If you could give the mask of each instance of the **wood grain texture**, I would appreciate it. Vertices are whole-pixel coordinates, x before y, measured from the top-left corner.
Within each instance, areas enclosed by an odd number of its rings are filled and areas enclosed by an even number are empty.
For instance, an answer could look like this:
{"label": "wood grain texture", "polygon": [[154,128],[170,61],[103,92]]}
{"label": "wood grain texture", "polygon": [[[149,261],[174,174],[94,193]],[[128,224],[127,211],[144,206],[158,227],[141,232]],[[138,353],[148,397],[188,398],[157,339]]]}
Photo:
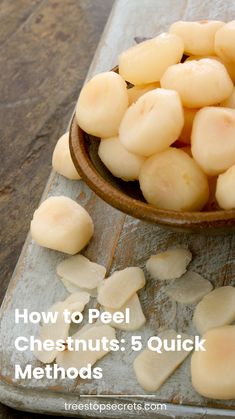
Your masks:
{"label": "wood grain texture", "polygon": [[0,33],[1,45],[0,47],[3,51],[5,42],[6,41],[19,30],[22,31],[22,27],[32,16],[36,14],[37,7],[39,7],[43,0],[20,0],[17,5],[14,0],[2,0],[0,3]]}
{"label": "wood grain texture", "polygon": [[[45,310],[54,302],[65,297],[66,292],[55,274],[55,265],[63,258],[61,254],[37,247],[28,237],[4,302],[1,314],[1,368],[2,366],[1,398],[10,405],[25,410],[64,414],[64,402],[85,401],[79,397],[85,394],[145,394],[136,381],[131,366],[136,355],[130,349],[129,342],[130,334],[118,331],[118,337],[125,337],[128,349],[124,352],[110,354],[100,362],[105,379],[90,382],[49,380],[33,380],[16,383],[13,378],[14,363],[40,365],[29,352],[17,353],[14,349],[14,339],[21,334],[28,336],[37,333],[37,327],[33,325],[14,325],[14,308],[27,308],[31,310]],[[93,260],[105,264],[109,271],[135,265],[143,267],[148,257],[157,250],[162,250],[172,245],[184,244],[192,250],[194,257],[192,267],[216,285],[234,284],[235,264],[234,236],[217,238],[201,236],[191,236],[167,232],[155,226],[144,223],[123,214],[110,207],[98,198],[81,182],[70,182],[63,178],[52,173],[43,196],[64,194],[78,201],[89,210],[95,221],[95,235],[85,253]],[[119,0],[115,5],[91,68],[87,77],[114,66],[119,52],[133,43],[134,36],[151,36],[167,28],[174,21],[180,19],[201,19],[209,17],[230,20],[235,10],[235,4],[227,0],[208,1],[192,0],[164,0]],[[234,402],[219,402],[205,399],[196,394],[191,385],[189,375],[189,358],[164,385],[152,400],[146,393],[146,400],[163,401],[168,403],[168,409],[166,413],[159,414],[158,417],[190,418],[195,417],[234,417]],[[145,328],[139,332],[145,340],[152,334],[167,327],[175,327],[180,331],[194,333],[191,323],[192,307],[183,307],[174,303],[165,295],[163,284],[152,282],[149,277],[146,289],[140,292],[141,299],[148,322]],[[102,417],[123,417],[123,412],[104,412]],[[144,417],[155,418],[156,412],[144,412]],[[128,417],[136,417],[136,412],[129,412]],[[95,412],[88,412],[89,417],[95,416]],[[112,401],[117,401],[114,395]],[[227,408],[227,413],[221,409]]]}
{"label": "wood grain texture", "polygon": [[1,216],[0,247],[1,254],[0,263],[1,286],[0,297],[1,302],[25,238],[30,219],[35,208],[38,204],[51,168],[51,155],[56,141],[66,128],[77,97],[112,5],[112,0],[99,0],[94,2],[90,0],[40,1],[12,0],[1,2],[0,13],[0,39],[1,43],[0,66],[5,71],[1,71],[0,86],[1,93],[0,104],[0,118],[1,136],[0,153],[1,157],[0,174],[1,178],[0,193]]}
{"label": "wood grain texture", "polygon": [[[80,89],[112,6],[113,0],[66,0],[60,1],[46,0],[0,0],[0,57],[1,67],[0,88],[1,92],[0,105],[0,124],[1,140],[0,147],[1,161],[0,170],[1,178],[0,195],[1,217],[0,242],[0,272],[1,278],[0,301],[3,299],[6,289],[22,247],[28,228],[30,218],[39,201],[51,168],[51,154],[57,139],[66,129]],[[0,417],[4,419],[19,418],[37,418],[37,415],[15,412],[2,405],[0,409]]]}

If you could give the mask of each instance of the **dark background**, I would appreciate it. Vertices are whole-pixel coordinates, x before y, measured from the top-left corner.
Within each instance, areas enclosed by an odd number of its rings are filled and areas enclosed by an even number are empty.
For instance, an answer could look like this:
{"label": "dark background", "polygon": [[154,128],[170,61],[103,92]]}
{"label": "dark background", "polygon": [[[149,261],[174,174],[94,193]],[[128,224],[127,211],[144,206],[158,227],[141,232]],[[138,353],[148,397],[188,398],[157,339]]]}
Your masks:
{"label": "dark background", "polygon": [[[2,301],[27,233],[31,217],[38,204],[51,169],[51,155],[57,140],[65,131],[82,85],[112,6],[114,0],[0,0],[0,146],[0,199],[1,217],[0,240],[0,269],[1,276],[0,299]],[[41,415],[21,413],[0,405],[0,419],[22,419],[41,418]]]}

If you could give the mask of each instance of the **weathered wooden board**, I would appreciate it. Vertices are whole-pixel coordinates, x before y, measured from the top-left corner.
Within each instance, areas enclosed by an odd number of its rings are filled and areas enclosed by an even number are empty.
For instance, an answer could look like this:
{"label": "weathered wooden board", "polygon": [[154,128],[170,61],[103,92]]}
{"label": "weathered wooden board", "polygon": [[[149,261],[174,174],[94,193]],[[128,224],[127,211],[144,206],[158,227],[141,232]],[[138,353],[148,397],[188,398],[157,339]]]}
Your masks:
{"label": "weathered wooden board", "polygon": [[[14,308],[26,308],[30,311],[44,311],[54,302],[66,296],[66,292],[55,273],[56,264],[63,258],[61,254],[38,247],[28,236],[1,310],[1,400],[8,405],[24,410],[75,416],[76,412],[64,412],[64,403],[85,402],[92,400],[91,396],[97,395],[95,401],[99,402],[99,396],[106,396],[101,401],[114,401],[143,400],[139,397],[134,398],[130,395],[144,395],[144,400],[148,400],[167,403],[167,411],[159,413],[158,417],[168,416],[177,418],[206,417],[235,417],[235,401],[223,402],[209,400],[201,397],[194,391],[190,382],[188,359],[162,387],[155,395],[149,395],[140,388],[133,373],[132,364],[136,354],[130,350],[128,333],[118,332],[118,337],[126,340],[126,352],[112,353],[100,362],[103,370],[104,379],[93,381],[27,380],[18,382],[14,380],[14,364],[19,362],[22,367],[27,364],[40,365],[30,352],[19,353],[14,348],[14,339],[20,335],[37,335],[37,326],[30,324],[22,326],[14,324]],[[144,267],[146,259],[155,251],[174,245],[182,243],[189,246],[194,256],[192,268],[201,273],[215,285],[230,284],[235,285],[235,236],[210,237],[172,233],[124,215],[103,202],[90,191],[83,182],[70,182],[52,172],[42,199],[48,196],[63,194],[75,199],[88,209],[95,222],[95,235],[85,252],[92,260],[106,265],[109,271],[135,265]],[[113,67],[120,51],[132,44],[135,36],[151,36],[166,29],[170,23],[178,19],[201,19],[209,17],[230,20],[235,16],[235,3],[228,0],[207,1],[195,0],[118,0],[114,7],[88,76]],[[147,325],[139,332],[145,340],[152,334],[166,327],[175,327],[178,331],[195,333],[191,321],[193,307],[183,307],[170,301],[164,292],[164,287],[159,283],[154,283],[148,278],[147,288],[140,293],[144,311],[148,319]],[[107,412],[102,413],[103,417],[123,417],[123,411]],[[80,417],[97,417],[96,411],[77,412]],[[151,418],[156,417],[156,411],[142,412],[142,416]],[[135,417],[137,412],[129,411],[125,417]],[[82,398],[89,394],[90,398]]]}
{"label": "weathered wooden board", "polygon": [[92,60],[105,24],[112,8],[113,0],[0,0],[0,66],[1,70],[0,85],[1,96],[0,101],[0,127],[1,132],[0,151],[1,158],[0,173],[1,182],[0,189],[1,222],[0,237],[0,275],[1,279],[0,302],[2,301],[27,233],[29,220],[39,202],[51,170],[51,155],[57,140],[67,126],[89,66]]}

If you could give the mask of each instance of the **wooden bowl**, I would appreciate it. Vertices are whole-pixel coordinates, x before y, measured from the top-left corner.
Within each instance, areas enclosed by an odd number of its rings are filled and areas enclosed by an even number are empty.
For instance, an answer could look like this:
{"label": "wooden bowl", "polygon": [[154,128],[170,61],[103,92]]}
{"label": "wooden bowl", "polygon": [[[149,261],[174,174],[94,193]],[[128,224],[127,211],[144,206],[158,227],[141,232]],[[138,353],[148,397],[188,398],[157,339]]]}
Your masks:
{"label": "wooden bowl", "polygon": [[146,202],[140,190],[138,182],[126,182],[113,176],[101,161],[98,155],[99,139],[87,134],[78,125],[74,115],[70,127],[70,151],[75,166],[78,172],[90,188],[100,197],[106,202],[119,210],[136,218],[175,230],[183,232],[211,234],[228,234],[235,231],[235,210],[221,210],[205,212],[183,212],[158,209]]}

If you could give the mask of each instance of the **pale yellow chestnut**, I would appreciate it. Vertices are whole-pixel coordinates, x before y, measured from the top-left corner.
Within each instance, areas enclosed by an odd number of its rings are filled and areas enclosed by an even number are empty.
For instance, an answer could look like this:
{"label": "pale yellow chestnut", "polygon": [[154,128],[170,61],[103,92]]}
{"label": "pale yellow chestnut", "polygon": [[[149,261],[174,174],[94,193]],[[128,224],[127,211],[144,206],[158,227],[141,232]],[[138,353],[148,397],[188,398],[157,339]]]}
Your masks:
{"label": "pale yellow chestnut", "polygon": [[207,398],[214,399],[226,400],[235,398],[235,326],[225,326],[207,331],[201,338],[205,341],[204,345],[205,351],[195,351],[192,356],[191,361],[191,374],[193,386],[198,393]]}
{"label": "pale yellow chestnut", "polygon": [[53,196],[55,197],[50,197],[43,201],[39,207],[34,213],[30,228],[31,230],[32,238],[41,246],[66,253],[71,254],[77,253],[87,245],[93,234],[94,227],[91,217],[85,209],[75,201],[65,196]]}
{"label": "pale yellow chestnut", "polygon": [[205,107],[198,112],[194,120],[191,138],[192,154],[194,158],[206,174],[212,176],[217,175],[225,171],[235,163],[235,110],[222,107]]}
{"label": "pale yellow chestnut", "polygon": [[159,153],[155,154],[144,162],[140,172],[140,187],[144,196],[146,201],[158,208],[180,211],[200,211],[207,202],[209,195],[208,181],[204,173],[192,158],[182,150],[171,147]]}
{"label": "pale yellow chestnut", "polygon": [[215,51],[217,55],[226,61],[231,61],[235,62],[235,47],[234,49],[235,41],[235,20],[229,22],[224,25],[216,32],[215,37]]}
{"label": "pale yellow chestnut", "polygon": [[233,83],[224,65],[220,62],[214,59],[208,58],[202,58],[204,59],[188,61],[170,66],[166,71],[161,79],[161,88],[177,90],[184,106],[190,108],[198,108],[210,105],[218,104],[230,96],[233,89]]}
{"label": "pale yellow chestnut", "polygon": [[144,84],[140,85],[136,85],[132,87],[127,89],[128,97],[129,101],[129,105],[131,105],[137,101],[142,95],[148,92],[157,88],[160,88],[160,84],[159,82],[155,82],[155,83]]}
{"label": "pale yellow chestnut", "polygon": [[69,132],[66,132],[65,134],[60,137],[55,147],[52,158],[52,165],[54,170],[58,173],[69,179],[73,180],[77,180],[81,178],[80,177],[73,163],[70,152],[69,145]]}
{"label": "pale yellow chestnut", "polygon": [[172,90],[168,90],[159,88],[146,93],[138,99],[136,103],[129,107],[122,120],[119,131],[119,136],[121,144],[130,152],[138,155],[147,157],[168,147],[178,138],[183,127],[184,122],[183,109],[178,93]]}
{"label": "pale yellow chestnut", "polygon": [[215,33],[225,24],[221,21],[211,20],[202,20],[200,21],[178,21],[172,24],[170,28],[170,33],[174,33],[181,37],[184,43],[184,50],[186,54],[203,55],[213,55],[215,52],[214,44],[215,42]]}
{"label": "pale yellow chestnut", "polygon": [[159,81],[168,66],[180,62],[183,54],[184,47],[182,39],[175,34],[163,33],[156,37],[134,46],[121,53],[119,57],[119,74],[127,81],[135,85],[139,85]]}
{"label": "pale yellow chestnut", "polygon": [[227,210],[231,209],[235,209],[235,165],[233,165],[224,173],[218,176],[216,187],[216,194],[215,192],[216,199],[220,207]]}
{"label": "pale yellow chestnut", "polygon": [[129,152],[122,144],[119,139],[119,137],[114,137],[101,140],[98,151],[98,155],[104,164],[115,177],[121,178],[126,181],[138,180],[141,167],[145,160],[145,157]]}
{"label": "pale yellow chestnut", "polygon": [[120,123],[121,120],[128,106],[128,96],[125,82],[120,75],[111,71],[107,72],[101,73],[93,77],[82,89],[79,96],[76,108],[76,116],[79,126],[86,132],[95,136],[105,138],[117,135]]}

